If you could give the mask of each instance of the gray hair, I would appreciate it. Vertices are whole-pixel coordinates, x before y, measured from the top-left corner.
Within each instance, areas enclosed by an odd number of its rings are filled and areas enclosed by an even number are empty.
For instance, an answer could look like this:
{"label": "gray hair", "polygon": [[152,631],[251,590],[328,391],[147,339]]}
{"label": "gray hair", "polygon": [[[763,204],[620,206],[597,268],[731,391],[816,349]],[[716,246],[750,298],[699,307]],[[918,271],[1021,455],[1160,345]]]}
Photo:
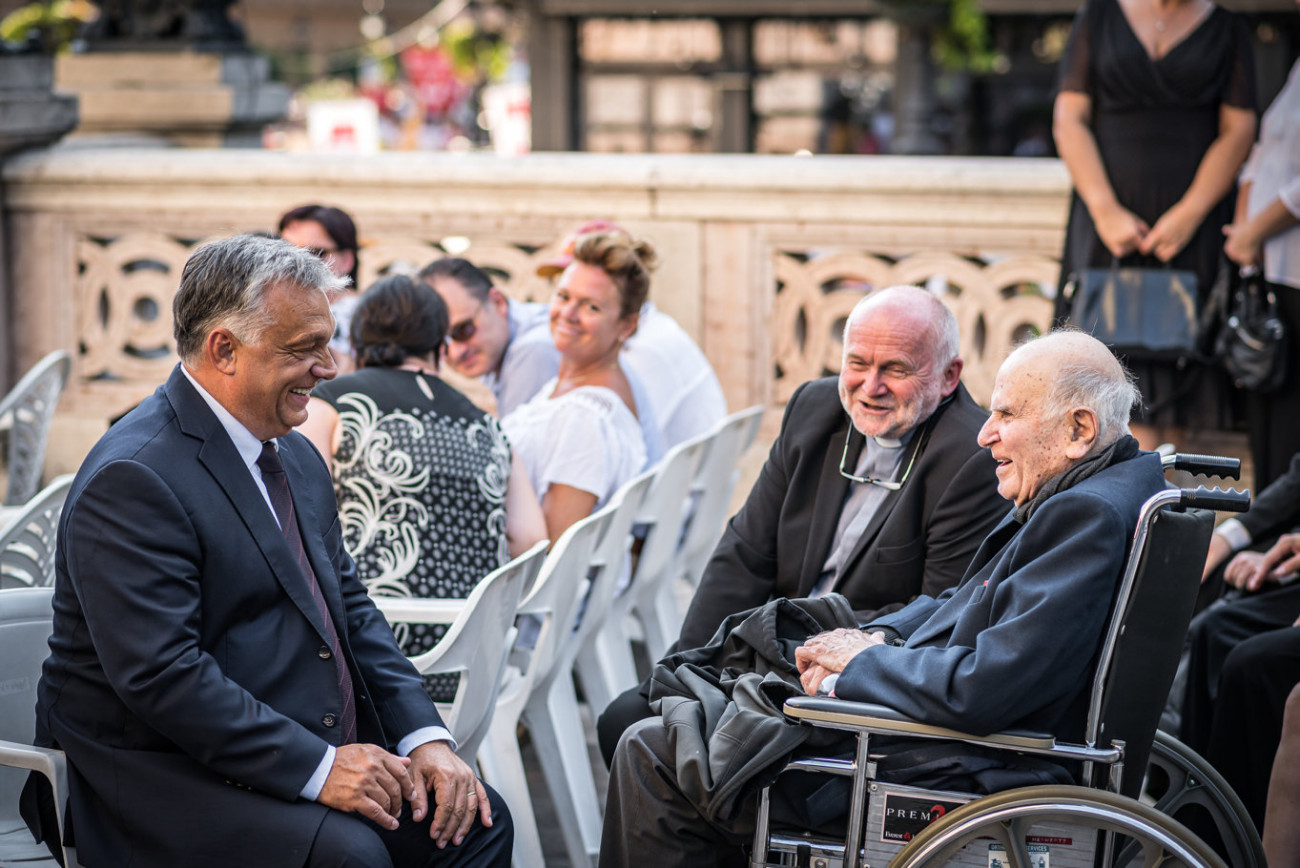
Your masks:
{"label": "gray hair", "polygon": [[875,307],[888,303],[902,303],[912,306],[920,305],[928,308],[929,336],[936,370],[945,370],[960,355],[960,330],[956,319],[951,310],[936,295],[921,287],[910,285],[896,285],[875,290],[859,300],[846,319],[842,341],[844,346],[848,345],[850,328],[858,317]]}
{"label": "gray hair", "polygon": [[1096,347],[1105,353],[1101,360],[1097,352],[1081,352],[1054,364],[1052,385],[1044,401],[1043,412],[1053,418],[1061,418],[1074,407],[1090,408],[1098,416],[1098,446],[1106,446],[1130,432],[1129,423],[1133,407],[1141,402],[1142,397],[1132,374],[1101,343],[1084,332],[1071,328],[1060,328],[1027,342],[1023,346],[1045,339],[1096,342]]}
{"label": "gray hair", "polygon": [[279,284],[290,284],[307,290],[338,291],[347,287],[350,279],[333,275],[323,261],[307,249],[298,248],[282,240],[255,235],[238,235],[204,244],[194,252],[184,266],[179,289],[173,299],[173,330],[178,356],[187,363],[195,362],[208,335],[216,328],[226,327],[241,341],[248,343],[257,341],[272,321],[264,303],[267,290]]}

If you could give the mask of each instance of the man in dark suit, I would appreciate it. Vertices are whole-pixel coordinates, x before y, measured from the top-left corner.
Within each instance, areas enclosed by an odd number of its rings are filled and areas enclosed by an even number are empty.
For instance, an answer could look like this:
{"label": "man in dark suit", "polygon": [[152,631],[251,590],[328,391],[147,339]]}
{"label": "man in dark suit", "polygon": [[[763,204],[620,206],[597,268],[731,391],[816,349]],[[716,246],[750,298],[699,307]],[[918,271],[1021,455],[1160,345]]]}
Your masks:
{"label": "man in dark suit", "polygon": [[[858,303],[846,323],[841,375],[803,384],[790,399],[778,438],[745,504],[728,525],[705,570],[687,614],[676,649],[704,647],[724,618],[781,597],[804,597],[833,591],[845,596],[863,620],[898,609],[920,594],[936,595],[960,580],[979,544],[1006,511],[997,492],[993,461],[975,440],[985,415],[960,383],[957,322],[935,295],[914,287],[894,287],[875,292]],[[624,729],[651,713],[642,687],[618,697],[598,720],[599,743],[608,762]]]}
{"label": "man in dark suit", "polygon": [[[801,685],[810,695],[831,690],[844,699],[888,705],[929,724],[982,733],[1018,728],[1081,736],[1096,657],[1142,503],[1165,486],[1158,458],[1140,451],[1128,431],[1129,410],[1140,396],[1129,377],[1103,343],[1083,333],[1069,332],[1036,339],[1014,352],[1000,369],[980,441],[997,463],[998,492],[1013,504],[981,545],[961,583],[934,599],[924,594],[900,610],[856,629],[838,629],[813,636],[794,652]],[[730,771],[729,761],[745,754],[740,734],[728,727],[728,739],[707,742],[713,753],[700,755],[697,740],[680,734],[694,723],[683,714],[666,726],[656,718],[639,722],[621,739],[611,773],[600,859],[601,868],[651,863],[666,868],[728,863],[753,833],[754,802],[724,817],[691,799],[680,782],[701,768]],[[998,763],[987,757],[963,764],[964,748],[942,762],[913,763],[906,774],[890,763],[907,743],[894,742],[880,764],[880,779],[941,789],[956,789],[958,780],[988,781],[981,773]],[[730,723],[758,704],[747,694],[722,711],[711,709],[705,727],[719,719]],[[1065,769],[1038,767],[1030,776],[1069,779]]]}
{"label": "man in dark suit", "polygon": [[[174,302],[174,328],[180,362],[165,385],[107,433],[82,463],[59,526],[53,634],[38,693],[37,742],[65,750],[69,763],[70,818],[79,852],[88,865],[181,866],[508,865],[513,833],[503,804],[454,753],[449,734],[382,616],[372,604],[343,545],[329,472],[321,457],[293,428],[305,420],[308,397],[315,384],[336,374],[328,346],[334,328],[325,291],[342,285],[312,253],[269,238],[238,236],[204,245],[187,261]],[[53,830],[31,816],[35,796],[29,785],[26,814],[39,838]]]}

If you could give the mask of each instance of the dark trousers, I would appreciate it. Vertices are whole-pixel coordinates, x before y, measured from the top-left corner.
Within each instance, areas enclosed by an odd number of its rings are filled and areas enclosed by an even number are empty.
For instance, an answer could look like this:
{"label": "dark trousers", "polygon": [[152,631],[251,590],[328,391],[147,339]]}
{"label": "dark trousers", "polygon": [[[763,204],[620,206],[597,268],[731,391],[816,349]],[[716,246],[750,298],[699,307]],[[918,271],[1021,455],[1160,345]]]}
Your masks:
{"label": "dark trousers", "polygon": [[644,865],[659,868],[698,868],[705,865],[720,868],[742,868],[747,863],[742,847],[752,840],[754,813],[753,800],[742,810],[735,829],[718,828],[704,819],[677,786],[674,754],[660,716],[631,725],[620,743],[612,766],[603,824],[599,868],[639,868]]}
{"label": "dark trousers", "polygon": [[1180,738],[1195,751],[1206,757],[1212,726],[1218,702],[1219,687],[1226,659],[1237,646],[1254,637],[1288,627],[1300,616],[1300,581],[1283,587],[1272,587],[1256,594],[1246,595],[1207,609],[1193,619],[1188,636],[1189,658],[1186,692],[1183,703]]}
{"label": "dark trousers", "polygon": [[610,704],[599,716],[596,723],[599,747],[607,768],[612,768],[615,750],[623,733],[639,721],[655,715],[644,692],[646,684],[628,690],[614,699]]}
{"label": "dark trousers", "polygon": [[307,860],[306,868],[447,868],[477,866],[509,867],[513,842],[513,829],[510,816],[501,797],[492,788],[486,788],[492,808],[493,825],[489,828],[476,822],[462,843],[439,850],[428,833],[434,812],[431,798],[428,814],[422,823],[411,821],[409,804],[404,804],[398,830],[387,830],[356,814],[330,811],[320,827]]}
{"label": "dark trousers", "polygon": [[1285,362],[1286,380],[1277,391],[1265,395],[1247,393],[1246,409],[1251,455],[1254,467],[1254,488],[1260,492],[1271,482],[1286,472],[1292,456],[1300,451],[1300,289],[1274,284],[1270,284],[1278,300],[1279,312],[1289,331]]}
{"label": "dark trousers", "polygon": [[1204,756],[1223,776],[1242,800],[1258,828],[1262,831],[1270,776],[1274,758],[1280,743],[1285,705],[1291,691],[1300,681],[1300,628],[1288,627],[1263,634],[1242,642],[1228,654],[1223,666],[1215,711]]}

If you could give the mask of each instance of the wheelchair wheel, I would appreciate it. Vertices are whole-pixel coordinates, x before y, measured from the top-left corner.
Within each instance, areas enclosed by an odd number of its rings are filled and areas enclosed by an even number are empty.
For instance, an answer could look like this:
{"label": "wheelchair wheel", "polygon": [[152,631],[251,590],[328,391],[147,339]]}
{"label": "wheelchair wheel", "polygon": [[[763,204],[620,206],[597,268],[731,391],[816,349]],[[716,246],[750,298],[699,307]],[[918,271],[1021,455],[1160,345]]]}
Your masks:
{"label": "wheelchair wheel", "polygon": [[1039,862],[1031,860],[1028,838],[1033,825],[1051,820],[1110,833],[1113,850],[1125,855],[1111,863],[1116,868],[1227,868],[1221,858],[1181,824],[1150,806],[1114,793],[1076,786],[1041,786],[1016,789],[974,800],[932,823],[893,858],[889,868],[935,868],[948,864],[963,846],[980,838],[988,838],[1002,846],[1007,856],[1007,868],[1031,868]]}
{"label": "wheelchair wheel", "polygon": [[1237,868],[1265,868],[1266,862],[1260,839],[1253,822],[1239,798],[1218,772],[1200,756],[1174,737],[1162,731],[1156,731],[1144,782],[1142,798],[1195,832],[1218,852],[1227,863]]}

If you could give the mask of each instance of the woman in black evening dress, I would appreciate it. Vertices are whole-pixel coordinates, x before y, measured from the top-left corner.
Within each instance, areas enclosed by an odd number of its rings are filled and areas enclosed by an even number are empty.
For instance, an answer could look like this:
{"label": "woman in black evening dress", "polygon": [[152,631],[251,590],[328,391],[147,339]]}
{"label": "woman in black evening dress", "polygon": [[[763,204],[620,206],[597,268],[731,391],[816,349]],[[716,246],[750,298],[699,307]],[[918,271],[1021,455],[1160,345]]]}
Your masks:
{"label": "woman in black evening dress", "polygon": [[[1249,150],[1255,132],[1255,92],[1250,34],[1240,16],[1201,0],[1088,0],[1075,20],[1063,60],[1054,127],[1058,148],[1075,184],[1061,265],[1062,287],[1076,269],[1109,267],[1117,258],[1122,266],[1161,267],[1165,264],[1196,273],[1202,305],[1217,271],[1224,224],[1232,222],[1234,178]],[[1151,426],[1230,428],[1234,421],[1227,381],[1217,368],[1182,362],[1146,362],[1130,359],[1146,404],[1146,412],[1135,417]],[[1150,449],[1158,432],[1134,430]],[[1067,312],[1058,300],[1058,316]]]}

